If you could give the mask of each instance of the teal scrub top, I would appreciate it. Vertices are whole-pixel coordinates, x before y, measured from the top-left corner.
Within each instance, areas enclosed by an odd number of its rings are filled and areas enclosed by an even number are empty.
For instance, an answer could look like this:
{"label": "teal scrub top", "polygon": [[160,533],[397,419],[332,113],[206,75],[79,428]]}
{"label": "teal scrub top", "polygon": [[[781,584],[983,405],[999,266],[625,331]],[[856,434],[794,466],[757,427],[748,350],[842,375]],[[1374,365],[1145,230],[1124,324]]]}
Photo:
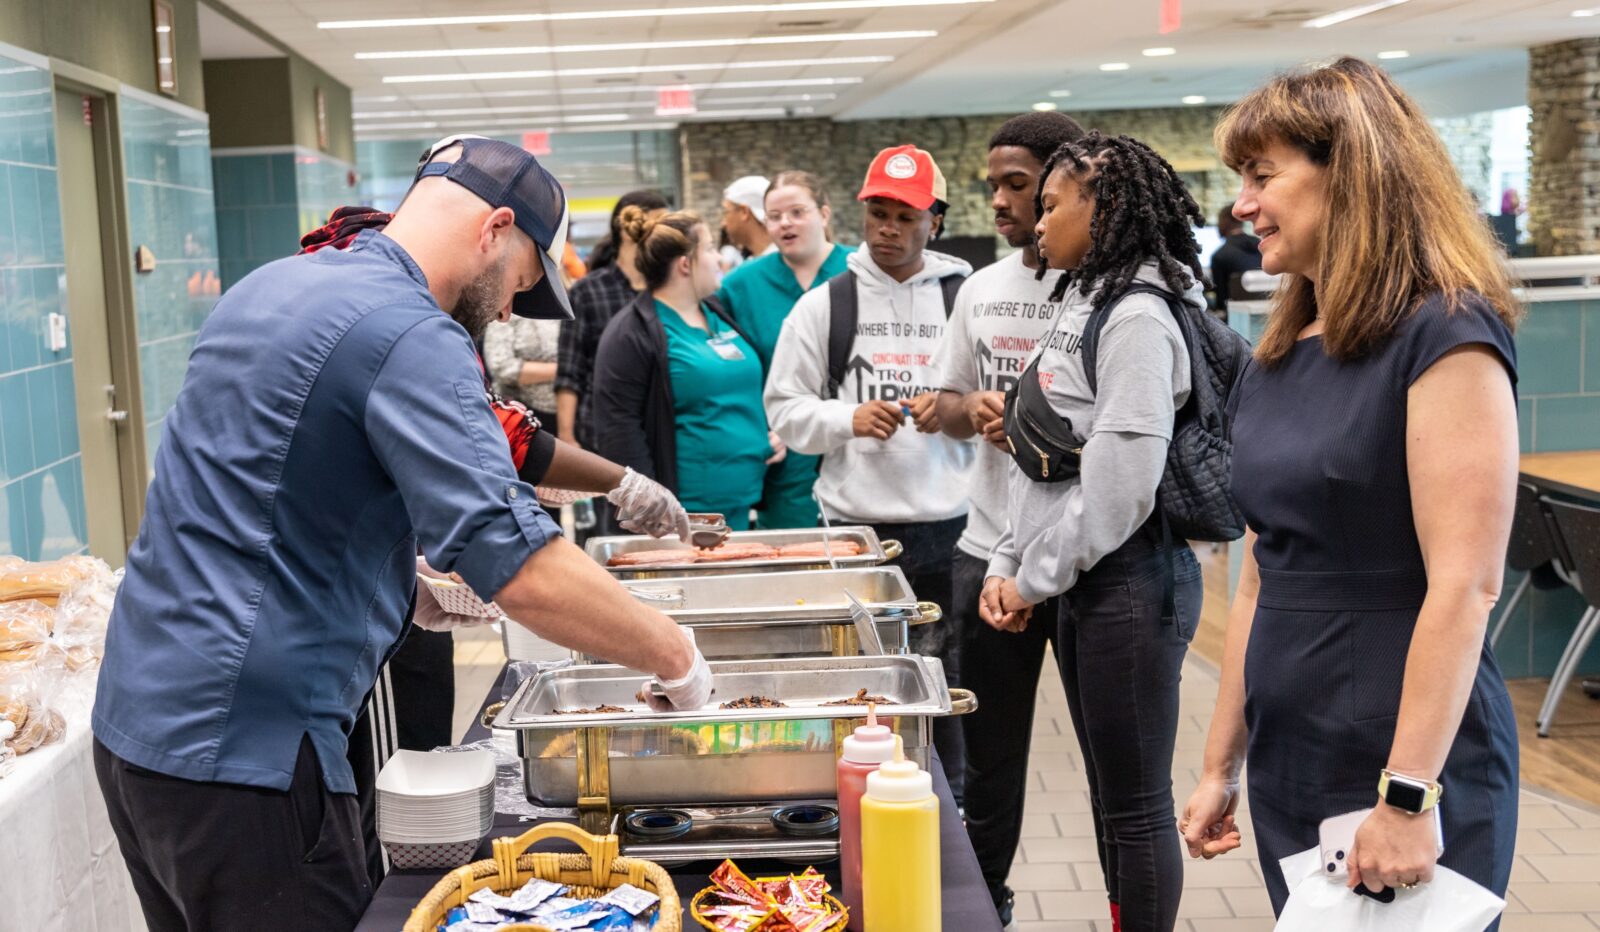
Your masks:
{"label": "teal scrub top", "polygon": [[674,399],[680,501],[689,512],[719,512],[726,516],[730,528],[747,529],[750,510],[761,497],[766,469],[765,461],[771,454],[766,417],[762,404],[762,366],[751,345],[702,304],[710,332],[691,326],[673,309],[657,299],[654,307],[666,333],[670,383]]}
{"label": "teal scrub top", "polygon": [[[755,344],[764,372],[770,369],[772,358],[783,324],[796,302],[808,290],[801,287],[794,274],[776,251],[743,263],[726,276],[717,299]],[[758,524],[763,529],[806,528],[819,526],[819,513],[812,495],[820,464],[820,457],[803,455],[790,451],[785,459],[771,468],[767,477]],[[810,286],[814,289],[846,270],[851,248],[835,243]]]}
{"label": "teal scrub top", "polygon": [[[764,370],[770,369],[771,360],[783,323],[798,300],[808,289],[801,288],[793,272],[776,251],[744,262],[726,276],[717,299],[730,316],[753,341]],[[846,270],[850,247],[834,244],[812,283],[812,289]]]}

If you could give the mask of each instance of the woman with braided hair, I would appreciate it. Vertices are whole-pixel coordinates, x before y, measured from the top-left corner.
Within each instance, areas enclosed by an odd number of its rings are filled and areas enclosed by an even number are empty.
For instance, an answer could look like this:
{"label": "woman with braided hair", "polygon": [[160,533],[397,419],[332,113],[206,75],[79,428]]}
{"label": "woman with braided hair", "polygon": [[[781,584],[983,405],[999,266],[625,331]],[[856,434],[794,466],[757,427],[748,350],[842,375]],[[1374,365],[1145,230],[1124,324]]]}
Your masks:
{"label": "woman with braided hair", "polygon": [[[1022,468],[1010,471],[1008,523],[991,556],[979,616],[997,631],[1025,631],[1035,604],[1060,596],[1056,651],[1086,774],[1099,852],[1114,928],[1138,932],[1169,932],[1175,926],[1183,882],[1183,865],[1173,814],[1171,768],[1178,718],[1180,669],[1198,620],[1202,591],[1198,562],[1184,543],[1164,547],[1154,504],[1176,416],[1190,394],[1190,360],[1169,299],[1203,307],[1197,246],[1189,229],[1201,212],[1169,164],[1141,142],[1096,131],[1058,148],[1040,175],[1036,231],[1042,265],[1060,272],[1060,307],[1007,402],[1006,431]],[[1022,462],[1026,453],[1040,453],[1013,424],[1016,405],[1037,424],[1049,419],[1068,442],[1040,474]],[[1090,382],[1082,353],[1092,314],[1108,308],[1094,348],[1096,379]]]}

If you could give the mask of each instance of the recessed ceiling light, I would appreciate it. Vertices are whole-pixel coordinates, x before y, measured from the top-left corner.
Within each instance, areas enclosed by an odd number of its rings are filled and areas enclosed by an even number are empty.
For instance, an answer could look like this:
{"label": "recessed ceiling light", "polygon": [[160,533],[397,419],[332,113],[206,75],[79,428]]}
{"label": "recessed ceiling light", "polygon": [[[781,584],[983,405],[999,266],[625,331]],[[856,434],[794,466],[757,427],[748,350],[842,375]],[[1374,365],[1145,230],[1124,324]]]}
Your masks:
{"label": "recessed ceiling light", "polygon": [[385,51],[356,53],[354,57],[359,60],[455,58],[513,56],[725,47],[754,46],[827,42],[872,41],[931,38],[939,34],[933,30],[908,30],[910,31],[765,36],[704,39],[567,45]]}
{"label": "recessed ceiling light", "polygon": [[808,0],[808,2],[731,4],[648,9],[619,9],[546,13],[467,15],[332,21],[318,21],[318,29],[346,29],[465,25],[617,19],[646,19],[651,17],[785,13],[834,10],[866,10],[888,8],[963,5],[994,2],[994,0]]}
{"label": "recessed ceiling light", "polygon": [[1057,104],[1050,101],[1043,101],[1032,104],[1032,109],[1036,111],[1045,112],[1053,111],[1057,110]]}
{"label": "recessed ceiling light", "polygon": [[1197,105],[1206,103],[1207,97],[1200,95],[1189,95],[1182,98],[1182,102],[1186,105]]}
{"label": "recessed ceiling light", "polygon": [[1152,48],[1147,48],[1142,50],[1142,55],[1146,57],[1162,57],[1171,56],[1176,54],[1176,49],[1171,47],[1156,47]]}
{"label": "recessed ceiling light", "polygon": [[[646,93],[654,95],[667,85],[647,84],[567,88],[543,88],[518,90],[450,92],[401,95],[397,94],[357,96],[352,99],[360,104],[472,99],[513,99],[517,98],[580,95]],[[860,77],[826,77],[814,78],[712,82],[704,82],[669,85],[673,87],[687,87],[693,90],[786,88],[853,85],[864,83],[865,79]]]}
{"label": "recessed ceiling light", "polygon": [[1573,17],[1582,18],[1592,17],[1600,14],[1600,8],[1591,8],[1589,9],[1583,9],[1572,11],[1570,15]]}
{"label": "recessed ceiling light", "polygon": [[[353,117],[356,121],[388,119],[409,119],[518,114],[557,113],[589,110],[650,109],[659,105],[655,99],[641,99],[635,101],[530,105],[490,106],[423,109],[397,109],[354,112]],[[709,105],[758,104],[824,101],[838,99],[836,94],[787,94],[704,98],[701,102]]]}
{"label": "recessed ceiling light", "polygon": [[1305,21],[1303,26],[1307,28],[1324,28],[1379,11],[1403,4],[1408,0],[1377,0],[1374,2],[1347,8]]}
{"label": "recessed ceiling light", "polygon": [[850,64],[878,64],[892,62],[894,56],[863,56],[854,57],[747,61],[661,65],[635,65],[585,68],[443,74],[400,75],[384,77],[383,84],[434,83],[561,77],[674,73],[689,71],[712,71]]}
{"label": "recessed ceiling light", "polygon": [[1377,58],[1384,60],[1406,59],[1410,56],[1409,51],[1403,50],[1388,50],[1377,53]]}
{"label": "recessed ceiling light", "polygon": [[1072,91],[1066,89],[1050,90],[1047,95],[1053,98],[1066,98],[1072,96]]}
{"label": "recessed ceiling light", "polygon": [[1099,65],[1099,70],[1106,72],[1117,72],[1129,70],[1131,66],[1126,62],[1110,62]]}

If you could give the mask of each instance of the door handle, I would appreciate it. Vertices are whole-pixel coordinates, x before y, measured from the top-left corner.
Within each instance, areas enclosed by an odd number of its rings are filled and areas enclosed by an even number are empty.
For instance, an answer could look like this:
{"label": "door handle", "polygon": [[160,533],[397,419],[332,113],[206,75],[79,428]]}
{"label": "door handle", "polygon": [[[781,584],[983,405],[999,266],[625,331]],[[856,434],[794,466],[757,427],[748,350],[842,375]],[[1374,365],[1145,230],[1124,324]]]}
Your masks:
{"label": "door handle", "polygon": [[130,414],[124,410],[108,409],[105,415],[106,419],[114,424],[121,424],[127,422]]}

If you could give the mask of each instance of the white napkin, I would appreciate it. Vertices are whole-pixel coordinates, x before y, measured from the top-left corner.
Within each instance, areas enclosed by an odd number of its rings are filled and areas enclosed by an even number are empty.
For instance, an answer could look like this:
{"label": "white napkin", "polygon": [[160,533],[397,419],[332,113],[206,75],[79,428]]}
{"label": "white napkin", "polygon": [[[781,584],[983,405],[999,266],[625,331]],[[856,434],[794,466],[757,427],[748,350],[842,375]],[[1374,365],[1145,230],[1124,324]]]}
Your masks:
{"label": "white napkin", "polygon": [[1312,848],[1280,860],[1279,865],[1291,893],[1275,927],[1275,932],[1481,932],[1505,908],[1505,901],[1468,878],[1445,867],[1436,865],[1433,882],[1408,890],[1397,890],[1393,902],[1385,904],[1352,892],[1341,882],[1329,880],[1322,872],[1320,848]]}

